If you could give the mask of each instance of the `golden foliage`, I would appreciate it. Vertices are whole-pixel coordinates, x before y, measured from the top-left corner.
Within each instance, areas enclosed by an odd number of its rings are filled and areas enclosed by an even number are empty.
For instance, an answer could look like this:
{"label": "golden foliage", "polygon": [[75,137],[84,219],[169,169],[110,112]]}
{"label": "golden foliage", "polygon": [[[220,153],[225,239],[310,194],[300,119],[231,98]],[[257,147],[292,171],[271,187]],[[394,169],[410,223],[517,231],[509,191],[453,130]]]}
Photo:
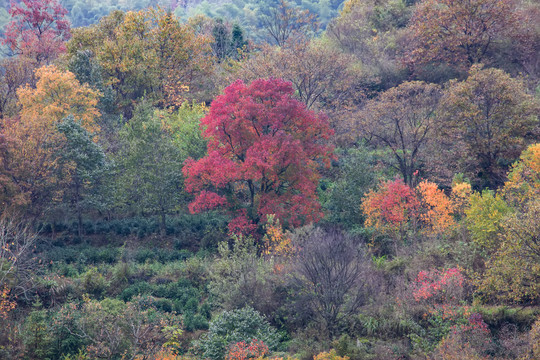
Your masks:
{"label": "golden foliage", "polygon": [[344,357],[338,356],[336,350],[333,349],[328,352],[324,352],[320,353],[319,354],[314,356],[314,360],[349,360],[349,357],[345,356]]}
{"label": "golden foliage", "polygon": [[482,277],[476,279],[475,284],[481,294],[490,299],[496,299],[519,303],[533,303],[540,299],[540,221],[540,198],[536,197],[529,202],[526,211],[522,213],[516,213],[504,218],[495,254],[486,261],[486,270]]}
{"label": "golden foliage", "polygon": [[11,175],[19,187],[20,193],[14,197],[14,201],[10,201],[10,205],[18,206],[39,201],[46,203],[48,199],[55,197],[54,193],[59,191],[58,183],[59,175],[57,170],[58,162],[58,152],[65,140],[64,136],[58,132],[57,126],[66,116],[71,115],[87,130],[93,134],[100,129],[95,120],[100,114],[97,108],[99,93],[85,85],[80,84],[73,73],[66,71],[62,71],[53,65],[40,68],[36,71],[37,83],[35,88],[28,86],[20,87],[17,92],[21,109],[19,117],[10,119],[4,123],[3,134],[8,141],[7,157],[3,161],[9,162],[8,166],[11,170]]}
{"label": "golden foliage", "polygon": [[139,11],[114,12],[102,19],[98,24],[85,28],[74,30],[72,39],[68,45],[70,56],[81,50],[90,50],[96,57],[105,72],[105,85],[111,85],[117,92],[119,105],[127,116],[133,109],[133,102],[139,100],[143,95],[163,107],[171,106],[178,107],[185,101],[187,96],[201,90],[201,85],[213,70],[213,64],[209,37],[197,34],[191,26],[181,23],[171,14],[159,9],[147,9]]}
{"label": "golden foliage", "polygon": [[20,117],[26,122],[40,122],[47,126],[54,126],[68,115],[72,115],[77,120],[90,132],[97,132],[99,129],[94,120],[101,115],[97,108],[97,104],[100,96],[99,92],[79,83],[74,74],[68,71],[63,71],[52,65],[48,65],[36,70],[35,74],[38,80],[35,89],[27,85],[18,89],[17,92],[21,108]]}
{"label": "golden foliage", "polygon": [[508,201],[515,206],[521,206],[531,199],[536,198],[540,196],[540,143],[529,146],[522,154],[520,158],[513,166],[508,175],[508,179],[503,188],[503,194]]}
{"label": "golden foliage", "polygon": [[417,187],[421,200],[422,208],[423,210],[420,216],[421,220],[428,224],[428,225],[432,233],[442,233],[447,229],[455,225],[453,214],[457,205],[433,182],[423,181]]}
{"label": "golden foliage", "polygon": [[265,234],[263,238],[263,244],[264,248],[263,255],[270,255],[285,256],[289,255],[293,252],[290,235],[284,232],[278,218],[277,220],[274,215],[267,215],[267,222],[265,225]]}
{"label": "golden foliage", "polygon": [[16,307],[16,303],[15,301],[11,300],[9,295],[10,291],[8,287],[4,286],[0,291],[0,318],[6,318],[8,313]]}
{"label": "golden foliage", "polygon": [[454,209],[454,213],[457,215],[463,215],[466,208],[469,206],[472,193],[472,188],[470,183],[464,182],[457,182],[452,184],[452,191],[451,198],[453,203]]}

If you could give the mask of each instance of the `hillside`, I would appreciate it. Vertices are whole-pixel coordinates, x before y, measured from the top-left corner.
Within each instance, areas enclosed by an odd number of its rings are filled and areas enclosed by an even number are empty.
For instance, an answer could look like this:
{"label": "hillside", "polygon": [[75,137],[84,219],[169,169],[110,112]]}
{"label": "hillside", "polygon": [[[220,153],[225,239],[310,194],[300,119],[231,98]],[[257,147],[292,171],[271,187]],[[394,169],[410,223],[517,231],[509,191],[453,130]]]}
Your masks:
{"label": "hillside", "polygon": [[511,0],[183,1],[95,1],[23,0],[0,3],[4,55],[0,60],[0,359],[266,360],[406,360],[533,360],[540,359],[540,5],[534,0]]}

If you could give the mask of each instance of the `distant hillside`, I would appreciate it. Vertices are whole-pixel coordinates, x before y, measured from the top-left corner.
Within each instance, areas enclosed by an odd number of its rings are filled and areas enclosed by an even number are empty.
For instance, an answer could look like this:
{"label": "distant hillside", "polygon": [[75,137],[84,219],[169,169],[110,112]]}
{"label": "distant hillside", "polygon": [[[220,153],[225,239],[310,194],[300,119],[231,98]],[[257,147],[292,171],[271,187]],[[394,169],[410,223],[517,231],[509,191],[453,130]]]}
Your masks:
{"label": "distant hillside", "polygon": [[[262,0],[136,0],[132,1],[124,0],[61,0],[62,5],[69,11],[69,17],[74,27],[87,26],[94,23],[114,10],[137,10],[149,7],[159,6],[164,9],[174,11],[177,16],[184,19],[197,14],[204,14],[211,17],[220,17],[238,22],[247,27],[257,27],[257,16],[261,8],[268,8],[278,4],[277,0],[266,1]],[[290,3],[296,4],[299,8],[307,9],[311,12],[317,14],[323,28],[336,15],[344,0],[291,0]],[[0,0],[0,24],[2,28],[9,19],[8,11],[9,7],[9,0]]]}

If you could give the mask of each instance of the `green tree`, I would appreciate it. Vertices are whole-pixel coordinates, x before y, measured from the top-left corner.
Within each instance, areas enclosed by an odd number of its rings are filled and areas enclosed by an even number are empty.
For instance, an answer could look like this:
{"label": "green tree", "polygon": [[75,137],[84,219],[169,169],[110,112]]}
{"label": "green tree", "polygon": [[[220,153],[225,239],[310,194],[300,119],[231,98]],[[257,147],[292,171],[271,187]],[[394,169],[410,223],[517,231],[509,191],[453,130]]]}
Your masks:
{"label": "green tree", "polygon": [[485,189],[482,193],[475,193],[471,195],[469,208],[465,210],[466,218],[465,222],[472,238],[473,242],[481,248],[485,249],[489,252],[496,250],[499,244],[498,240],[498,236],[502,229],[504,218],[511,210],[500,194],[496,194],[491,190]]}
{"label": "green tree", "polygon": [[366,146],[360,146],[356,148],[343,149],[337,152],[338,156],[338,162],[334,182],[330,179],[321,181],[320,189],[325,192],[321,195],[322,204],[326,214],[325,219],[329,222],[352,228],[362,226],[364,221],[363,213],[359,211],[365,193],[376,185],[378,169],[376,169],[376,163],[378,159],[374,153],[369,150]]}
{"label": "green tree", "polygon": [[51,353],[53,341],[48,323],[47,311],[41,308],[42,305],[39,299],[33,304],[33,309],[25,320],[23,330],[23,340],[25,347],[25,359],[34,360],[44,360],[53,358]]}
{"label": "green tree", "polygon": [[186,159],[190,157],[194,159],[201,159],[206,153],[206,141],[203,137],[200,130],[200,121],[207,112],[208,108],[201,104],[184,102],[175,112],[159,112],[164,125],[169,129],[174,143],[180,152],[182,159]]}
{"label": "green tree", "polygon": [[214,38],[214,41],[212,45],[212,49],[219,62],[224,59],[230,55],[230,44],[231,46],[230,32],[226,25],[224,24],[223,19],[216,19],[215,24],[212,30],[212,34]]}
{"label": "green tree", "polygon": [[57,127],[58,131],[65,136],[65,140],[58,152],[59,159],[58,163],[64,177],[68,178],[67,186],[64,192],[64,198],[69,208],[73,210],[77,214],[78,228],[78,234],[81,238],[83,229],[82,216],[85,209],[100,206],[95,202],[98,201],[96,188],[99,181],[107,169],[107,165],[105,155],[101,147],[93,141],[90,133],[85,129],[70,115],[63,120]]}
{"label": "green tree", "polygon": [[499,242],[500,244],[495,254],[486,261],[486,271],[476,282],[478,292],[488,299],[494,299],[517,303],[539,304],[540,298],[540,220],[540,200],[536,198],[531,200],[524,212],[518,212],[508,217],[504,220]]}
{"label": "green tree", "polygon": [[159,116],[148,103],[143,103],[136,108],[134,116],[121,130],[119,134],[120,142],[120,150],[116,160],[119,173],[118,183],[121,204],[131,210],[140,213],[158,214],[160,218],[161,232],[165,235],[166,225],[166,216],[181,204],[182,196],[182,177],[181,164],[183,159],[179,150],[174,144],[172,134],[163,124]]}
{"label": "green tree", "polygon": [[235,23],[232,28],[231,33],[231,48],[232,52],[231,56],[236,59],[240,58],[239,57],[239,50],[245,49],[245,48],[248,44],[248,43],[245,38],[244,31],[240,25],[236,23]]}

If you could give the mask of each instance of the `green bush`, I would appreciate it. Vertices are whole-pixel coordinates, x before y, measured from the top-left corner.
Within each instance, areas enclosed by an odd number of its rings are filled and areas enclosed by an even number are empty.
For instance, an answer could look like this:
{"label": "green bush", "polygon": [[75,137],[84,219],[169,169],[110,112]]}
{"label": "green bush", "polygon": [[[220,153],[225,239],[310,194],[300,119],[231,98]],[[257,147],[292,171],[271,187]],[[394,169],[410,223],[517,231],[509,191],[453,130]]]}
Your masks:
{"label": "green bush", "polygon": [[195,288],[191,284],[187,279],[181,279],[176,282],[172,283],[164,284],[156,286],[155,290],[153,293],[154,296],[159,297],[173,299],[181,300],[184,307],[190,298],[200,299],[200,292]]}
{"label": "green bush", "polygon": [[166,249],[157,249],[157,257],[159,261],[163,263],[175,261],[183,261],[191,257],[192,255],[191,251],[185,250],[179,250],[181,251]]}
{"label": "green bush", "polygon": [[209,324],[205,317],[199,314],[195,314],[189,311],[184,314],[183,323],[185,330],[188,331],[192,332],[196,330],[206,330],[209,328]]}
{"label": "green bush", "polygon": [[134,256],[134,260],[139,263],[144,263],[148,261],[158,261],[164,263],[175,261],[182,261],[188,259],[192,254],[187,250],[174,250],[162,248],[152,249],[144,248],[138,250]]}
{"label": "green bush", "polygon": [[223,312],[223,313],[210,322],[208,333],[204,334],[198,343],[198,346],[202,352],[204,357],[214,360],[220,360],[224,358],[228,346],[242,341],[249,342],[254,339],[261,340],[268,346],[270,350],[276,350],[280,340],[280,336],[274,328],[256,311],[252,308],[246,307],[241,309]]}
{"label": "green bush", "polygon": [[81,288],[82,292],[93,296],[94,297],[99,299],[103,298],[110,284],[108,280],[94,267],[90,267],[85,273],[81,275],[80,280]]}
{"label": "green bush", "polygon": [[[143,358],[155,358],[155,354],[161,349],[161,345],[167,340],[162,330],[164,326],[178,326],[180,319],[172,314],[166,314],[156,311],[155,305],[156,301],[150,297],[139,297],[126,304],[122,301],[108,298],[101,301],[90,300],[84,302],[78,306],[74,304],[66,304],[58,312],[55,319],[55,326],[66,329],[71,333],[88,339],[87,345],[85,349],[90,359],[118,359],[133,358],[137,355]],[[79,349],[71,353],[76,354]]]}
{"label": "green bush", "polygon": [[156,308],[158,310],[169,313],[173,311],[173,306],[174,306],[173,302],[169,299],[156,299],[154,303],[154,305]]}
{"label": "green bush", "polygon": [[202,315],[208,320],[210,320],[211,316],[211,307],[209,303],[207,302],[206,302],[202,304],[199,311],[201,315]]}
{"label": "green bush", "polygon": [[129,286],[122,291],[122,292],[119,296],[119,298],[126,302],[130,300],[134,297],[140,295],[148,294],[152,293],[153,289],[152,286],[145,281],[140,281]]}
{"label": "green bush", "polygon": [[139,263],[144,263],[149,260],[154,260],[156,257],[156,253],[150,249],[139,249],[135,255],[134,256],[134,260]]}

